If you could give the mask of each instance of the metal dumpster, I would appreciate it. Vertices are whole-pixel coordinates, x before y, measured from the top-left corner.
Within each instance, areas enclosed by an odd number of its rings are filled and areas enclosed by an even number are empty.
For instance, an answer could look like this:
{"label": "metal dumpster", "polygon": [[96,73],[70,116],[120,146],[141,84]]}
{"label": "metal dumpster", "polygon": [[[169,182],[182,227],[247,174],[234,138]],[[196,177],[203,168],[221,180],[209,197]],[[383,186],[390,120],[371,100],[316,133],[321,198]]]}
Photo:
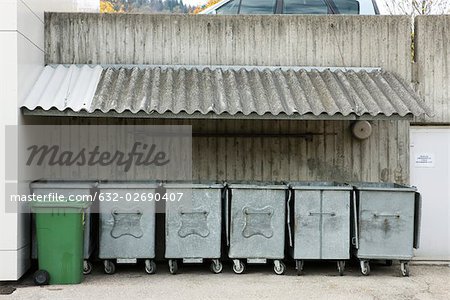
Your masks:
{"label": "metal dumpster", "polygon": [[356,256],[360,261],[361,271],[363,275],[369,275],[370,271],[369,260],[373,259],[380,260],[386,260],[387,264],[391,264],[392,260],[399,260],[401,264],[401,274],[404,276],[409,276],[409,267],[408,262],[413,258],[413,248],[418,248],[421,207],[421,201],[420,194],[416,192],[416,188],[392,183],[354,183],[353,216],[352,243],[355,249]]}
{"label": "metal dumpster", "polygon": [[351,186],[334,182],[293,182],[289,184],[291,191],[288,202],[288,215],[287,220],[288,224],[290,251],[292,256],[296,262],[297,275],[302,273],[305,260],[333,260],[337,261],[337,269],[342,277],[345,267],[345,260],[350,259],[350,200],[352,188]]}
{"label": "metal dumpster", "polygon": [[[41,180],[30,183],[30,190],[32,194],[41,196],[48,195],[55,197],[60,196],[68,199],[70,197],[90,197],[93,201],[92,192],[96,185],[96,182],[82,181],[49,181]],[[89,260],[95,248],[95,244],[93,236],[93,214],[91,214],[91,206],[85,210],[85,219],[84,242],[83,256],[84,260],[83,265],[83,272],[85,275],[91,273],[92,269],[92,265]],[[35,227],[33,225],[32,230],[32,259],[37,259],[38,256]],[[35,216],[33,215],[33,224],[35,224]]]}
{"label": "metal dumpster", "polygon": [[178,270],[178,266],[177,259],[182,259],[182,263],[202,263],[204,259],[211,259],[211,264],[210,268],[213,273],[220,273],[222,270],[222,263],[220,262],[221,252],[222,216],[222,194],[224,185],[212,182],[168,182],[163,185],[166,190],[165,196],[166,210],[166,241],[165,256],[168,260],[170,274],[176,274]]}
{"label": "metal dumpster", "polygon": [[248,264],[255,263],[266,263],[268,259],[273,260],[275,273],[280,275],[284,274],[285,266],[283,262],[285,247],[285,226],[287,186],[282,184],[266,182],[232,182],[228,184],[228,199],[226,208],[228,217],[227,232],[229,247],[229,256],[233,261],[233,271],[238,274],[244,273],[245,265],[241,259],[246,259]]}
{"label": "metal dumpster", "polygon": [[156,265],[152,259],[155,257],[155,201],[160,201],[160,195],[156,193],[158,182],[114,182],[100,182],[98,186],[99,190],[99,198],[100,221],[99,235],[100,239],[99,248],[99,258],[104,260],[104,270],[106,274],[113,274],[115,271],[115,262],[118,264],[133,264],[138,263],[138,259],[145,261],[145,270],[148,274],[152,274],[156,272]]}

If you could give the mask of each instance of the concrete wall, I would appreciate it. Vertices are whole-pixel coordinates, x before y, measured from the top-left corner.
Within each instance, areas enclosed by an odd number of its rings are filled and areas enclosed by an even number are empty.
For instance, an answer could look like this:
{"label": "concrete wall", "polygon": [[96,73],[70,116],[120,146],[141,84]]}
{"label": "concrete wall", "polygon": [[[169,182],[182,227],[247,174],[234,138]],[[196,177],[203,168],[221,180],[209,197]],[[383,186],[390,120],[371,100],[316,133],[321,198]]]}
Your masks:
{"label": "concrete wall", "polygon": [[419,123],[445,123],[450,124],[450,15],[444,16],[423,16],[417,17],[415,22],[416,34],[415,41],[416,51],[417,77],[416,79],[419,93],[424,97],[425,101],[435,111],[435,116],[422,118],[415,120]]}
{"label": "concrete wall", "polygon": [[411,52],[411,19],[406,16],[221,16],[140,15],[50,14],[47,17],[46,38],[47,63],[141,64],[260,65],[331,66],[380,67],[397,73],[406,80],[412,82],[427,104],[435,110],[435,116],[425,116],[414,120],[417,124],[440,123],[450,124],[450,49],[450,16],[418,16],[415,22],[415,41],[416,61],[413,68]]}
{"label": "concrete wall", "polygon": [[[64,14],[47,14],[46,33],[46,63],[104,64],[161,64],[326,66],[381,67],[397,73],[407,80],[411,80],[411,20],[407,17],[323,16],[220,16]],[[223,121],[219,122],[193,122],[194,128],[207,128],[214,133],[228,131],[262,133],[311,132],[315,134],[312,140],[279,138],[200,138],[194,140],[194,178],[203,179],[310,180],[362,180],[408,182],[409,174],[408,122],[374,122],[374,134],[368,141],[355,141],[350,135],[350,122],[273,122],[251,121]]]}
{"label": "concrete wall", "polygon": [[[256,120],[171,120],[90,118],[86,119],[62,117],[38,118],[39,122],[48,124],[111,125],[192,125],[193,132],[205,135],[193,138],[192,147],[192,166],[194,179],[209,180],[255,180],[278,181],[316,180],[365,181],[409,183],[409,154],[408,139],[409,121],[373,121],[373,134],[369,139],[361,141],[351,136],[351,121],[284,121]],[[102,168],[102,173],[79,173],[82,171],[53,168],[44,171],[43,177],[50,179],[59,179],[62,175],[75,180],[80,179],[115,179],[116,168],[112,165],[110,170]],[[147,180],[153,176],[150,169],[148,173],[137,172],[131,169],[127,178],[137,180]],[[98,136],[94,134],[94,139],[85,146],[92,149],[96,144]],[[108,143],[112,149],[118,148],[112,138]],[[302,137],[286,137],[290,134],[304,135]],[[26,117],[32,122],[36,117]],[[262,134],[271,135],[270,137],[261,137]],[[74,138],[81,137],[77,133]],[[233,134],[240,135],[236,138]]]}
{"label": "concrete wall", "polygon": [[227,16],[149,15],[64,14],[48,14],[46,26],[46,63],[138,64],[248,65],[326,66],[381,67],[396,72],[409,81],[411,73],[410,54],[411,19],[407,17],[391,16],[374,17],[364,16]]}

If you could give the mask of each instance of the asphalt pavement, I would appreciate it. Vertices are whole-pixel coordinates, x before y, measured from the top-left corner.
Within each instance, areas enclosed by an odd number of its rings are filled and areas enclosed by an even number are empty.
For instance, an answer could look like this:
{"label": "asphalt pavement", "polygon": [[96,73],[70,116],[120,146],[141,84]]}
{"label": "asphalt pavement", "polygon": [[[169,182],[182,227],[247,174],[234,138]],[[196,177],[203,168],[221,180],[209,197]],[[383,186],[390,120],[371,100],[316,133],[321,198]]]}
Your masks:
{"label": "asphalt pavement", "polygon": [[286,275],[275,275],[271,265],[249,265],[245,274],[238,275],[233,273],[230,264],[226,262],[222,274],[213,274],[209,272],[208,265],[186,265],[181,267],[180,274],[170,275],[166,263],[158,263],[158,273],[150,276],[144,272],[143,266],[118,266],[115,275],[104,275],[101,263],[95,263],[93,273],[87,276],[82,284],[76,285],[33,286],[31,273],[18,282],[0,284],[0,294],[11,292],[11,295],[0,295],[0,299],[165,299],[307,299],[450,299],[450,265],[433,265],[411,264],[411,277],[402,277],[398,263],[390,267],[372,262],[370,276],[364,276],[360,273],[358,263],[347,264],[344,276],[340,277],[333,262],[322,263],[306,263],[303,275],[297,276],[292,263],[287,266]]}

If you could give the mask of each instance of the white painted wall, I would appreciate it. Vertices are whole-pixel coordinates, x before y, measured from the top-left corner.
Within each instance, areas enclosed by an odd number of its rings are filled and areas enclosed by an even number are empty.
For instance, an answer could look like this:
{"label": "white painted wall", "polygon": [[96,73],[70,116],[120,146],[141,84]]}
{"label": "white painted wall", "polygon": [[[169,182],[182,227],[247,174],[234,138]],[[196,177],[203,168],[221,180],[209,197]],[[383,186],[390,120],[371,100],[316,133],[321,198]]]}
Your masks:
{"label": "white painted wall", "polygon": [[[422,219],[420,247],[415,253],[416,259],[423,260],[450,260],[450,127],[411,127],[411,184],[417,186],[422,196]],[[418,163],[416,161],[420,155],[430,157],[426,163]]]}
{"label": "white painted wall", "polygon": [[29,237],[29,214],[5,213],[5,185],[16,187],[17,178],[5,179],[5,171],[10,173],[14,170],[5,170],[5,161],[10,158],[5,158],[5,143],[17,143],[18,141],[5,140],[5,126],[23,124],[19,109],[20,105],[37,78],[44,65],[44,11],[51,11],[69,12],[84,11],[99,12],[99,0],[0,0],[0,101],[1,105],[0,114],[0,244],[0,280],[18,280],[29,267],[30,246]]}

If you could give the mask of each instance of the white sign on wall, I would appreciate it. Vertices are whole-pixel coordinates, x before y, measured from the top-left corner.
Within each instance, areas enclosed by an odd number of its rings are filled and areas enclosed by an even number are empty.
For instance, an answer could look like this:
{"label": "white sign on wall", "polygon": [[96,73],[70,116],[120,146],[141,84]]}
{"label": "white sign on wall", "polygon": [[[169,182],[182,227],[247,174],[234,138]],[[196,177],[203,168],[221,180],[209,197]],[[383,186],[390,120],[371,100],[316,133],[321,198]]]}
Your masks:
{"label": "white sign on wall", "polygon": [[415,156],[415,167],[424,168],[430,168],[434,167],[435,160],[434,158],[434,154],[426,153],[420,153]]}

